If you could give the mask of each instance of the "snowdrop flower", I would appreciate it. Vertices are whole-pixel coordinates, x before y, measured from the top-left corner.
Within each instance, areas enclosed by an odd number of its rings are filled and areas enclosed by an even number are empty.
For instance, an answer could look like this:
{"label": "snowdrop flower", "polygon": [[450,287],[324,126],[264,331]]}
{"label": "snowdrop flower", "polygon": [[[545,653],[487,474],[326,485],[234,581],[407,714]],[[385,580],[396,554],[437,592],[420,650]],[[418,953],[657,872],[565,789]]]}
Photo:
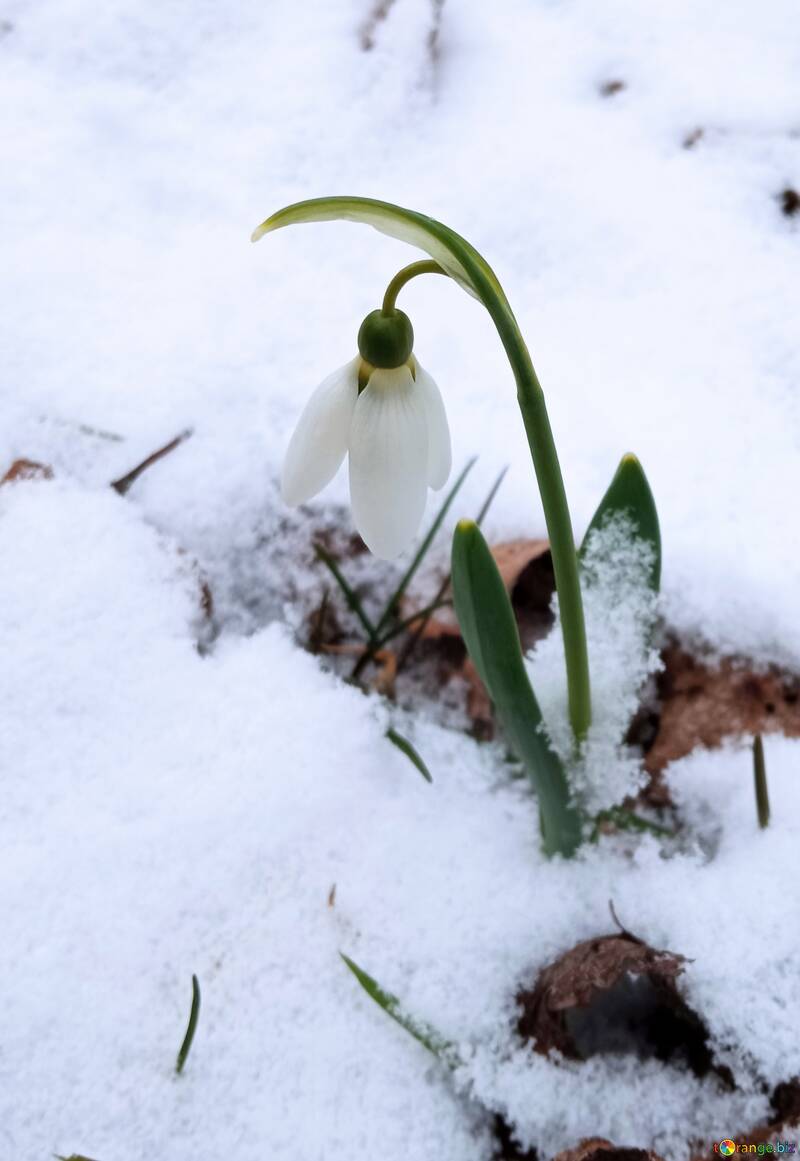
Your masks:
{"label": "snowdrop flower", "polygon": [[372,554],[392,560],[410,545],[419,527],[425,508],[428,486],[438,491],[447,481],[451,467],[450,435],[442,397],[436,384],[412,353],[413,331],[409,318],[397,309],[387,314],[377,309],[365,318],[358,335],[359,356],[331,374],[310,396],[291,438],[283,467],[281,486],[284,501],[291,506],[302,504],[320,492],[333,478],[348,452],[350,492],[355,525]]}

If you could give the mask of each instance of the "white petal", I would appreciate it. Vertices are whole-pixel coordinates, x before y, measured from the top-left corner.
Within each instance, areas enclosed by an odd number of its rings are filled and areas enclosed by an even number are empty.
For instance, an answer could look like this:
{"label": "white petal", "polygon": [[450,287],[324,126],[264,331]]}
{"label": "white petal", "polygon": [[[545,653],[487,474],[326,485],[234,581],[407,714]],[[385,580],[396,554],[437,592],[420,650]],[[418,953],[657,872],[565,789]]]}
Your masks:
{"label": "white petal", "polygon": [[396,369],[374,371],[367,386],[358,398],[353,417],[350,439],[350,491],[355,524],[369,549],[378,557],[391,559],[400,554],[414,538],[423,515],[427,495],[428,423],[423,394],[417,388],[409,369],[404,366]]}
{"label": "white petal", "polygon": [[341,464],[347,451],[351,421],[358,394],[358,370],[360,359],[356,358],[327,377],[311,395],[301,415],[288,446],[282,471],[281,488],[284,501],[291,506],[302,504],[314,496],[333,478]]}
{"label": "white petal", "polygon": [[449,477],[452,465],[451,441],[447,418],[441,394],[433,378],[423,369],[417,359],[416,364],[416,386],[422,392],[428,420],[428,458],[427,479],[429,486],[436,490],[442,488]]}

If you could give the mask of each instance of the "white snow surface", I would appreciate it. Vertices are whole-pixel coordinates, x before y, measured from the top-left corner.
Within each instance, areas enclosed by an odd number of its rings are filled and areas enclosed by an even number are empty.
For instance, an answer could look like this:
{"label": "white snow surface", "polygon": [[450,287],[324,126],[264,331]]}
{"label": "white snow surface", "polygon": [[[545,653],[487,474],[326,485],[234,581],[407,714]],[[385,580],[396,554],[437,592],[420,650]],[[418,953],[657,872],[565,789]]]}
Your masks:
{"label": "white snow surface", "polygon": [[[767,739],[773,824],[758,831],[747,749],[692,755],[669,772],[688,835],[680,850],[651,838],[605,840],[568,865],[540,855],[535,800],[509,776],[502,746],[486,746],[347,687],[293,641],[298,602],[321,585],[308,551],[309,519],[350,528],[344,473],[306,515],[286,513],[276,495],[282,452],[308,392],[354,352],[356,329],[412,250],[363,227],[334,223],[283,231],[251,247],[248,234],[264,216],[292,200],[340,192],[382,197],[437,216],[467,236],[496,268],[528,340],[546,392],[577,533],[585,528],[624,451],[641,457],[658,502],[664,542],[664,612],[671,625],[719,651],[800,665],[797,530],[800,353],[795,308],[800,229],[780,211],[780,190],[800,186],[800,73],[793,5],[584,3],[397,0],[374,22],[368,0],[277,2],[2,0],[0,7],[3,305],[0,315],[0,470],[20,455],[51,464],[57,477],[0,489],[0,915],[0,1159],[80,1154],[103,1161],[295,1161],[490,1161],[489,1109],[503,1111],[544,1158],[589,1132],[682,1155],[676,1125],[710,1143],[767,1114],[767,1088],[800,1072],[797,922],[800,745]],[[531,1056],[514,1038],[515,990],[578,940],[613,930],[607,900],[637,936],[690,957],[680,983],[741,1085],[737,1094],[704,1093],[666,1066],[628,1062],[598,1058],[582,1069]],[[502,464],[512,467],[485,527],[490,540],[545,531],[509,370],[487,316],[459,287],[429,278],[403,291],[421,355],[447,400],[456,457],[481,456],[450,516],[472,515]],[[344,950],[463,1051],[464,1067],[451,1077],[366,998],[338,958]],[[185,428],[194,434],[120,498],[107,483]],[[173,1075],[196,972],[203,994],[197,1036],[182,1077]],[[412,739],[434,773],[431,787],[384,737],[390,722]],[[200,577],[210,580],[219,636],[203,651]]]}

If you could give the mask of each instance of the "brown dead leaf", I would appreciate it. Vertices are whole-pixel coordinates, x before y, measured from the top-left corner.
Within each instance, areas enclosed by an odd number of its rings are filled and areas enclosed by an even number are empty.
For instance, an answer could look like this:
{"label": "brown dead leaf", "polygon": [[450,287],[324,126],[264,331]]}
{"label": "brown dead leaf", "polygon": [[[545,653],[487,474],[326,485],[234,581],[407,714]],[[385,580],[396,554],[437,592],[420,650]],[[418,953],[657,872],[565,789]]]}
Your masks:
{"label": "brown dead leaf", "polygon": [[598,995],[609,992],[626,976],[648,976],[657,986],[673,988],[684,962],[683,957],[654,949],[626,932],[582,941],[543,970],[532,991],[520,993],[518,999],[524,1010],[518,1025],[523,1038],[532,1041],[537,1052],[545,1054],[554,1049],[573,1059],[583,1058],[564,1015],[572,1010],[588,1008]]}
{"label": "brown dead leaf", "polygon": [[23,480],[44,479],[53,479],[53,472],[51,466],[23,458],[14,461],[0,481],[0,485]]}
{"label": "brown dead leaf", "polygon": [[473,724],[473,733],[475,737],[482,741],[492,740],[494,736],[494,721],[492,703],[485,686],[481,680],[471,659],[467,656],[463,662],[462,673],[468,687],[467,698],[467,710],[469,717]]}
{"label": "brown dead leaf", "polygon": [[517,1025],[521,1036],[541,1055],[555,1050],[570,1059],[585,1060],[594,1055],[612,1052],[681,1063],[700,1077],[712,1072],[728,1087],[734,1082],[729,1070],[715,1064],[709,1046],[709,1033],[699,1015],[690,1008],[679,993],[676,982],[686,958],[670,951],[654,949],[625,930],[618,934],[582,941],[544,969],[531,990],[519,992],[517,999],[522,1011]]}
{"label": "brown dead leaf", "polygon": [[620,1147],[603,1138],[592,1138],[581,1141],[577,1147],[562,1152],[556,1155],[553,1161],[662,1161],[661,1156],[652,1151],[640,1148]]}
{"label": "brown dead leaf", "polygon": [[743,662],[728,659],[716,667],[707,666],[675,643],[663,650],[664,669],[659,680],[660,711],[657,732],[645,758],[645,768],[654,777],[644,796],[652,806],[665,806],[670,802],[668,789],[660,775],[668,764],[687,755],[697,747],[716,748],[728,737],[776,732],[792,737],[800,737],[800,677],[774,668],[760,673]]}

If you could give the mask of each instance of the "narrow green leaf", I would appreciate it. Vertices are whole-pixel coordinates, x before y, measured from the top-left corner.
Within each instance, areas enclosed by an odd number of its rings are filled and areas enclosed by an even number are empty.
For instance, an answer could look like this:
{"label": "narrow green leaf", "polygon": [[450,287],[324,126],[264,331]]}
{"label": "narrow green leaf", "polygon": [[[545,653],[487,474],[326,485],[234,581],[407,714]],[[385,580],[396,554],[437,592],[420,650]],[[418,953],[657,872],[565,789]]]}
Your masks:
{"label": "narrow green leaf", "polygon": [[524,765],[538,795],[546,853],[572,854],[581,840],[580,816],[570,802],[569,790],[560,760],[550,748],[541,729],[542,716],[525,668],[517,627],[509,598],[493,557],[476,523],[462,519],[457,526],[453,540],[452,579],[455,606],[462,634],[471,658],[492,700],[512,746]]}
{"label": "narrow green leaf", "polygon": [[507,464],[500,472],[492,485],[476,518],[477,526],[481,525],[490,508],[509,469]]}
{"label": "narrow green leaf", "polygon": [[755,736],[753,743],[753,756],[754,778],[758,823],[760,828],[764,829],[769,825],[770,817],[770,808],[765,761],[763,742],[761,734]]}
{"label": "narrow green leaf", "polygon": [[432,784],[433,778],[425,763],[413,745],[404,737],[391,727],[386,731],[386,736],[412,763],[419,771],[425,780]]}
{"label": "narrow green leaf", "polygon": [[661,542],[659,522],[653,494],[639,460],[632,454],[627,454],[622,459],[619,466],[586,531],[579,555],[582,559],[590,535],[616,513],[626,512],[635,524],[638,537],[649,543],[653,551],[653,557],[649,581],[653,591],[659,592],[661,572]]}
{"label": "narrow green leaf", "polygon": [[82,1155],[73,1154],[68,1157],[61,1155],[54,1155],[58,1161],[91,1161],[93,1160]]}
{"label": "narrow green leaf", "polygon": [[393,995],[383,990],[377,982],[346,955],[340,952],[340,956],[368,996],[388,1015],[424,1047],[435,1056],[451,1066],[455,1063],[457,1059],[453,1045],[442,1037],[436,1030],[425,1024],[417,1021],[403,1010],[400,1001]]}
{"label": "narrow green leaf", "polygon": [[[452,600],[438,598],[429,604],[395,625],[381,636],[378,643],[380,648],[411,627],[421,623],[423,628],[433,613],[443,608],[452,606]],[[445,587],[449,582],[448,575]]]}
{"label": "narrow green leaf", "polygon": [[401,600],[414,576],[424,559],[451,505],[476,461],[477,457],[472,457],[467,463],[452,486],[407,570],[403,575],[397,587],[388,601],[377,623],[376,631],[378,635],[398,608]]}
{"label": "narrow green leaf", "polygon": [[187,1029],[176,1060],[176,1073],[180,1076],[191,1048],[195,1033],[199,1016],[201,996],[197,976],[192,974],[192,997],[190,1013]]}
{"label": "narrow green leaf", "polygon": [[346,580],[333,557],[319,542],[315,547],[317,558],[326,566],[337,583],[344,596],[347,603],[362,625],[371,644],[376,643],[376,628],[366,613],[358,596]]}

